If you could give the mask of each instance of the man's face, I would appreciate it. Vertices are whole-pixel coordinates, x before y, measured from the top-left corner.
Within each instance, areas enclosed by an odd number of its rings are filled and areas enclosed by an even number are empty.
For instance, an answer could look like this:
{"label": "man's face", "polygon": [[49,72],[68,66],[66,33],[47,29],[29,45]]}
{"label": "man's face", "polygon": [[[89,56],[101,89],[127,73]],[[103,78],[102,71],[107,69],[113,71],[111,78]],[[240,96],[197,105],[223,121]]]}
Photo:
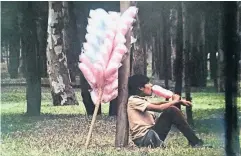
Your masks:
{"label": "man's face", "polygon": [[151,96],[152,94],[152,86],[154,86],[150,83],[146,84],[145,85],[145,86],[139,89],[146,95],[144,96]]}

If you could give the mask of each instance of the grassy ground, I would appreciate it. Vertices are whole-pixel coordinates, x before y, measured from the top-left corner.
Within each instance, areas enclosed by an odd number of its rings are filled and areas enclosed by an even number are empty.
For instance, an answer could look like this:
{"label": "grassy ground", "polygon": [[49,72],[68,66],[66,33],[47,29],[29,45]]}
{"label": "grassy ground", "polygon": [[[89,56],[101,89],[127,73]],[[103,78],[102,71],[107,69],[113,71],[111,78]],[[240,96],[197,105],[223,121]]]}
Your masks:
{"label": "grassy ground", "polygon": [[[90,144],[90,148],[87,150],[83,149],[91,118],[85,115],[85,110],[82,103],[78,106],[63,106],[55,107],[51,105],[51,97],[47,88],[42,88],[42,99],[41,116],[37,117],[30,117],[23,115],[26,110],[25,91],[25,87],[15,88],[17,87],[6,88],[2,88],[1,115],[1,151],[3,156],[61,156],[88,155],[105,156],[122,155],[141,156],[154,155],[158,156],[165,155],[171,156],[182,155],[199,156],[203,155],[208,156],[218,156],[225,155],[224,150],[224,123],[223,119],[224,113],[224,95],[210,92],[197,92],[193,94],[193,107],[196,133],[208,143],[213,145],[214,149],[193,149],[187,146],[187,140],[178,132],[173,132],[169,133],[168,138],[164,141],[167,145],[167,149],[160,149],[136,148],[130,140],[130,142],[128,147],[121,149],[114,148],[115,130],[115,117],[107,117],[108,108],[108,104],[102,106],[103,115],[98,117],[94,128],[92,140]],[[241,109],[239,104],[239,117],[241,114]],[[79,90],[78,93],[78,99],[81,101]],[[239,103],[241,100],[239,97]]]}

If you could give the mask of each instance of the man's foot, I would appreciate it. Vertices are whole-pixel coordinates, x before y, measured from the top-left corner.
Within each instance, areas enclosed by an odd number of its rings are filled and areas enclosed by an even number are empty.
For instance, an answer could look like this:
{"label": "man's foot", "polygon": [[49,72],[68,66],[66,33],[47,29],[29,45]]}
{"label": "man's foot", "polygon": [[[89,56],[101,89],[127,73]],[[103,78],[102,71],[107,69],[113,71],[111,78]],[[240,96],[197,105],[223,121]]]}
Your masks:
{"label": "man's foot", "polygon": [[210,145],[206,144],[205,145],[202,139],[199,139],[199,142],[196,144],[191,146],[194,148],[214,148]]}

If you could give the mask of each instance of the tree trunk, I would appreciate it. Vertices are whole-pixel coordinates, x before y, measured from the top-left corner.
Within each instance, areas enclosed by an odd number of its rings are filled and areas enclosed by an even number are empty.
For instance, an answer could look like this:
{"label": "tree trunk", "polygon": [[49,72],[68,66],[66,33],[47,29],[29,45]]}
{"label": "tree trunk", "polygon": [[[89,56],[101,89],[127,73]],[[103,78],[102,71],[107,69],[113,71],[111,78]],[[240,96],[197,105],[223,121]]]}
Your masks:
{"label": "tree trunk", "polygon": [[63,12],[64,10],[64,30],[65,28],[64,37],[65,38],[64,40],[66,43],[66,50],[67,60],[70,76],[71,82],[75,82],[76,81],[75,79],[78,67],[78,51],[80,51],[80,46],[77,34],[77,30],[76,17],[74,13],[74,6],[73,2],[69,1],[71,2],[63,2],[64,7]]}
{"label": "tree trunk", "polygon": [[39,15],[38,15],[37,30],[38,34],[37,32],[38,38],[40,55],[40,65],[41,77],[47,77],[47,59],[46,55],[47,43],[47,37],[48,19],[48,2],[37,2]]}
{"label": "tree trunk", "polygon": [[162,69],[164,72],[164,76],[165,88],[168,89],[169,89],[168,79],[169,77],[169,69],[170,71],[168,64],[168,30],[167,32],[168,28],[168,22],[167,17],[169,17],[165,15],[167,15],[167,11],[168,9],[164,7],[162,12],[163,34],[163,60],[162,58],[163,62],[163,69]]}
{"label": "tree trunk", "polygon": [[218,61],[217,66],[217,85],[218,89],[217,87],[218,92],[224,92],[225,88],[224,87],[224,59],[223,44],[223,40],[222,36],[223,32],[222,27],[223,23],[222,22],[222,12],[220,9],[218,17],[219,15],[218,30],[219,30],[218,33],[218,52],[217,63]]}
{"label": "tree trunk", "polygon": [[[188,23],[192,22],[191,21],[188,17],[186,6],[187,5],[186,2],[182,2],[182,6],[183,30],[183,46],[184,64],[184,74],[185,90],[185,94],[186,100],[191,101],[191,96],[190,79],[189,67],[190,53],[190,49],[189,47],[190,43],[189,45],[188,34],[191,32],[187,31],[191,29],[191,28]],[[193,122],[192,109],[191,107],[186,107],[186,111],[187,119],[188,123],[193,126]]]}
{"label": "tree trunk", "polygon": [[33,2],[23,2],[24,4],[22,10],[23,8],[23,31],[24,33],[22,38],[23,42],[23,49],[26,53],[26,68],[28,72],[26,73],[27,89],[26,93],[27,103],[27,115],[40,115],[41,101],[41,86],[40,65],[40,61],[39,59],[40,55],[38,47],[37,34],[35,16],[36,15],[33,8]]}
{"label": "tree trunk", "polygon": [[109,116],[116,116],[117,114],[117,98],[115,99],[111,101],[110,100],[109,111]]}
{"label": "tree trunk", "polygon": [[206,71],[205,67],[207,66],[205,66],[206,62],[206,57],[205,42],[205,33],[206,29],[205,31],[206,20],[204,14],[204,12],[201,12],[201,22],[200,26],[201,32],[200,38],[201,36],[200,45],[200,52],[201,56],[200,65],[201,72],[199,73],[201,74],[200,77],[200,86],[202,87],[206,87],[206,77],[207,79],[206,75],[205,71]]}
{"label": "tree trunk", "polygon": [[[123,147],[128,145],[129,128],[127,114],[128,91],[128,80],[130,73],[130,53],[128,52],[124,61],[122,67],[120,67],[119,72],[119,81],[117,105],[117,116],[116,131],[115,146],[118,147]],[[120,4],[120,8],[121,12],[124,12],[130,6],[130,2],[126,1],[121,1]],[[126,35],[126,45],[128,49],[128,51],[130,51],[130,31],[128,31],[128,32]]]}
{"label": "tree trunk", "polygon": [[11,32],[10,36],[10,40],[9,51],[10,51],[9,56],[9,64],[8,69],[10,76],[10,78],[17,78],[18,76],[19,59],[20,55],[20,38],[19,29],[18,20],[18,16],[16,15],[13,28],[14,30],[14,32]]}
{"label": "tree trunk", "polygon": [[139,74],[145,74],[144,69],[144,68],[148,68],[145,65],[145,55],[143,42],[143,38],[141,37],[141,33],[140,22],[138,16],[136,18],[136,22],[134,23],[133,30],[133,36],[136,40],[135,44],[134,42],[131,48],[133,51],[132,50],[133,57],[130,59],[133,59],[132,64],[132,75]]}
{"label": "tree trunk", "polygon": [[171,79],[174,80],[175,80],[175,66],[174,66],[176,58],[176,45],[177,41],[176,43],[177,26],[177,11],[175,9],[171,9],[170,14],[171,14],[170,17],[170,38],[171,42],[170,40],[171,44]]}
{"label": "tree trunk", "polygon": [[[158,48],[159,50],[158,55],[159,53],[158,57],[159,55],[157,62],[158,60],[159,74],[159,79],[162,80],[165,78],[164,75],[164,34],[163,36],[164,32],[163,27],[162,25],[158,25],[159,29],[158,27],[159,30],[158,33],[159,31],[158,38],[159,43]],[[162,21],[163,20],[162,17],[163,19],[162,15],[160,20]]]}
{"label": "tree trunk", "polygon": [[48,32],[48,36],[47,59],[47,64],[48,70],[49,80],[51,87],[51,92],[53,100],[53,104],[56,105],[69,105],[78,104],[74,91],[70,83],[69,73],[67,65],[66,54],[66,48],[69,41],[65,41],[62,39],[66,39],[65,35],[64,22],[62,8],[63,10],[63,3],[61,2],[49,2],[49,9]]}
{"label": "tree trunk", "polygon": [[157,51],[156,46],[157,42],[156,44],[157,41],[155,36],[153,37],[152,38],[152,42],[153,40],[152,45],[152,76],[155,76],[157,73],[157,69],[156,64],[157,60],[156,62],[157,56]]}
{"label": "tree trunk", "polygon": [[239,56],[238,46],[240,46],[240,42],[237,35],[237,2],[222,2],[223,14],[224,14],[223,27],[223,34],[224,52],[226,61],[225,68],[225,73],[226,77],[225,82],[225,118],[225,123],[226,129],[225,134],[225,143],[226,155],[238,156],[240,153],[240,147],[239,134],[240,128],[238,125],[238,117],[237,102],[238,80],[237,82],[238,74],[237,76],[238,70],[237,72],[238,66]]}
{"label": "tree trunk", "polygon": [[[181,95],[182,90],[182,86],[183,70],[183,53],[183,39],[182,35],[183,35],[182,16],[182,9],[181,2],[178,6],[178,14],[177,31],[177,49],[176,53],[175,68],[175,82],[176,80],[175,87],[175,93]],[[180,109],[181,107],[180,103],[179,105],[176,106]]]}

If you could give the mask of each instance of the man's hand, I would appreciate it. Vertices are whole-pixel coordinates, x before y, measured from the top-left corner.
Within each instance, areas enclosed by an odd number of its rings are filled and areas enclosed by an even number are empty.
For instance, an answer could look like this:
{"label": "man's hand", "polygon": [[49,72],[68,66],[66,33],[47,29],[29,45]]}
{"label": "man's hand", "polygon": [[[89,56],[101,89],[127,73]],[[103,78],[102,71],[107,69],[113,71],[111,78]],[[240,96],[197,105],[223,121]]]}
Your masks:
{"label": "man's hand", "polygon": [[185,106],[191,107],[192,105],[193,104],[189,101],[183,100],[184,99],[180,100],[181,104]]}

